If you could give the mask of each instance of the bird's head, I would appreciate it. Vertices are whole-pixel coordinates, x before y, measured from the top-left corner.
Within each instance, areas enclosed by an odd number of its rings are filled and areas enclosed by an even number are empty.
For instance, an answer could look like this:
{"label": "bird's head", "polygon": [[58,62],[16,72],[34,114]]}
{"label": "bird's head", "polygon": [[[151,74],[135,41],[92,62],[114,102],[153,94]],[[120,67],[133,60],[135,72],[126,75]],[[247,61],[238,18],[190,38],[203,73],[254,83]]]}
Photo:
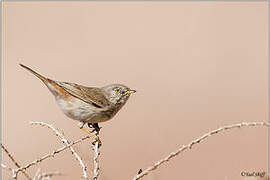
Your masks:
{"label": "bird's head", "polygon": [[136,92],[136,90],[132,90],[128,87],[124,85],[120,84],[113,84],[106,86],[102,88],[106,93],[107,94],[110,101],[111,102],[114,104],[124,105],[125,103],[128,99],[130,95]]}

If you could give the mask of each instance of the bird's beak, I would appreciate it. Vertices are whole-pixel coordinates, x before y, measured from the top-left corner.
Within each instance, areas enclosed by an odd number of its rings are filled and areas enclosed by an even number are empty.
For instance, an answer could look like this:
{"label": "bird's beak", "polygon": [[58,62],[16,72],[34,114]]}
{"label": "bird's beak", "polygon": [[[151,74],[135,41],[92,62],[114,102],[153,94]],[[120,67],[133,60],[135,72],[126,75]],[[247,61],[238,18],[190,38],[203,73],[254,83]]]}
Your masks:
{"label": "bird's beak", "polygon": [[128,95],[132,94],[136,92],[136,90],[129,90],[124,93],[127,95]]}

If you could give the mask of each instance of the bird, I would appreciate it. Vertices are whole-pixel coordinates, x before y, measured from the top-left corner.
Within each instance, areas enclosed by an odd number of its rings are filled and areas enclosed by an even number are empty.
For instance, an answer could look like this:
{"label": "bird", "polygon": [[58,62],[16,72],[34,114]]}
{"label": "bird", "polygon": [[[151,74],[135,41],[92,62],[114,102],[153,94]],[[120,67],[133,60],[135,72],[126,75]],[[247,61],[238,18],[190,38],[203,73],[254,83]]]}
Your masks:
{"label": "bird", "polygon": [[47,87],[54,96],[57,103],[64,114],[71,119],[78,121],[78,127],[87,133],[92,136],[101,144],[99,137],[94,134],[93,135],[93,131],[89,131],[83,126],[87,123],[90,128],[94,128],[94,129],[98,135],[100,128],[98,123],[104,122],[112,119],[117,113],[126,103],[130,96],[132,94],[136,92],[136,90],[131,89],[125,85],[121,84],[113,84],[107,85],[103,87],[88,87],[81,85],[73,83],[65,82],[58,81],[50,79],[38,73],[32,69],[20,63],[19,65],[33,74],[41,80]]}

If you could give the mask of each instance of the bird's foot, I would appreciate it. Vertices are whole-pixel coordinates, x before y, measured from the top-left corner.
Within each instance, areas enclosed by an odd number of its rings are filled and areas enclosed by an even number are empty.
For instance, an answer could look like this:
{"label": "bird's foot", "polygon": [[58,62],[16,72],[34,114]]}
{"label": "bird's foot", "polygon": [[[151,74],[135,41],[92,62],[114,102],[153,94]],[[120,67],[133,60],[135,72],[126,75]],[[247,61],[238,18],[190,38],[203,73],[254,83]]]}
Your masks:
{"label": "bird's foot", "polygon": [[86,129],[82,127],[80,129],[82,130],[91,136],[94,137],[95,141],[94,140],[93,144],[96,142],[100,143],[99,144],[99,148],[102,144],[102,143],[100,139],[97,135],[92,133]]}
{"label": "bird's foot", "polygon": [[91,132],[91,133],[95,133],[94,132],[98,135],[100,131],[100,129],[103,127],[99,127],[98,123],[88,123],[88,127],[90,128],[94,128],[93,129]]}

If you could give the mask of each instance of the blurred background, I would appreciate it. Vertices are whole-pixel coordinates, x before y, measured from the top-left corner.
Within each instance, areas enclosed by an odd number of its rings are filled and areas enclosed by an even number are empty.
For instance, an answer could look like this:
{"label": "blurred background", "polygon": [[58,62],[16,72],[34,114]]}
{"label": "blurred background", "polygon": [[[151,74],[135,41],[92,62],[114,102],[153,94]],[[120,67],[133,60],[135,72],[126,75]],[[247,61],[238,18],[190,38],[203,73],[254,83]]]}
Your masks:
{"label": "blurred background", "polygon": [[[2,141],[20,164],[24,165],[62,146],[61,142],[49,129],[30,125],[29,121],[41,121],[49,123],[63,131],[69,140],[76,140],[86,134],[77,128],[77,122],[70,119],[62,113],[47,88],[38,79],[17,65],[22,63],[52,79],[99,87],[113,83],[123,83],[137,91],[113,120],[100,124],[102,142],[100,162],[101,170],[100,180],[131,179],[141,167],[143,169],[185,144],[207,132],[221,126],[241,122],[268,121],[268,2],[262,2],[50,2],[3,2],[3,21],[2,102]],[[268,137],[266,128],[255,127],[234,130],[216,135],[178,156],[143,179],[148,180],[181,179],[235,180],[242,179],[241,171],[268,171]],[[82,178],[81,168],[68,149],[66,151],[29,169],[29,174],[34,175],[38,167],[43,171],[59,171],[65,175],[53,178],[59,180],[73,180]],[[92,175],[93,163],[93,153],[90,140],[74,146],[88,167],[88,174]],[[3,162],[14,167],[6,155],[2,154]],[[2,175],[3,180],[10,179],[10,173],[3,170]],[[25,179],[21,173],[18,179]]]}

